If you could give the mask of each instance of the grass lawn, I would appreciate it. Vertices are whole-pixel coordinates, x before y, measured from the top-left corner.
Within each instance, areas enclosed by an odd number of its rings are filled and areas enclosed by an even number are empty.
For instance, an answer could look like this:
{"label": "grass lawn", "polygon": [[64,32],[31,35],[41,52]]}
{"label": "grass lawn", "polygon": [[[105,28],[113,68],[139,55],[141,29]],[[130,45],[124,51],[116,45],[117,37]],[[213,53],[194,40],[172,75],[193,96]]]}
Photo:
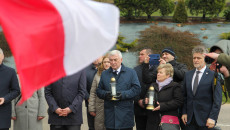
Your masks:
{"label": "grass lawn", "polygon": [[[222,93],[222,103],[225,103],[226,99],[226,96],[225,98],[224,93]],[[228,102],[227,100],[226,104],[230,104],[230,99],[228,99]]]}

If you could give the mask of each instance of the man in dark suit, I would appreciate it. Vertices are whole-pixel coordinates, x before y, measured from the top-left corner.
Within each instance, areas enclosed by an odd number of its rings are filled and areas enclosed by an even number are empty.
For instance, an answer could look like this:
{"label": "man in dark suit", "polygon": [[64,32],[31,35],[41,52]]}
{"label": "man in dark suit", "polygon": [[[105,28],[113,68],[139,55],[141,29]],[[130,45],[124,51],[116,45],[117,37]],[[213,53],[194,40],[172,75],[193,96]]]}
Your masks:
{"label": "man in dark suit", "polygon": [[192,70],[186,73],[184,80],[183,86],[184,92],[184,104],[182,112],[182,119],[184,123],[186,126],[186,130],[207,130],[214,127],[218,118],[219,113],[221,105],[222,97],[222,90],[219,82],[214,83],[215,75],[213,71],[209,70],[206,66],[205,59],[204,61],[205,55],[203,55],[209,51],[202,46],[198,46],[194,48],[192,52],[193,56],[193,62],[195,69]]}
{"label": "man in dark suit", "polygon": [[45,90],[45,97],[49,107],[48,112],[49,118],[48,123],[52,125],[50,125],[50,130],[80,130],[81,128],[81,124],[83,123],[82,116],[82,102],[84,98],[86,89],[86,76],[84,70],[83,70],[72,75],[64,77],[46,87]]}
{"label": "man in dark suit", "polygon": [[9,67],[5,66],[2,62],[4,58],[4,55],[2,50],[0,47],[0,130],[9,130],[11,123],[11,101],[19,95],[20,93],[19,85],[17,77],[15,70]]}

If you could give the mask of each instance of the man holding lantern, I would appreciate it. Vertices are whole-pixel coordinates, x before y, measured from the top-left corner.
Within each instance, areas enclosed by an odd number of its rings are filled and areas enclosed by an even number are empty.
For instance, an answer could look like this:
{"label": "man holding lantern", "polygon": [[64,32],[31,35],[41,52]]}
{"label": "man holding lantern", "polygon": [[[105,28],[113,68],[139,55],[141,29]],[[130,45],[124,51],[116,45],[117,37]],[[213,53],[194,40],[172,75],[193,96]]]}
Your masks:
{"label": "man holding lantern", "polygon": [[[139,81],[137,75],[135,71],[129,68],[124,66],[122,63],[122,56],[121,52],[117,50],[114,50],[109,53],[109,58],[111,67],[107,70],[103,72],[102,73],[98,88],[97,89],[97,96],[100,98],[105,100],[104,102],[105,124],[106,130],[132,130],[134,125],[134,104],[133,102],[135,97],[140,93],[141,89]],[[112,85],[113,89],[110,89]],[[115,81],[115,86],[114,84]]]}

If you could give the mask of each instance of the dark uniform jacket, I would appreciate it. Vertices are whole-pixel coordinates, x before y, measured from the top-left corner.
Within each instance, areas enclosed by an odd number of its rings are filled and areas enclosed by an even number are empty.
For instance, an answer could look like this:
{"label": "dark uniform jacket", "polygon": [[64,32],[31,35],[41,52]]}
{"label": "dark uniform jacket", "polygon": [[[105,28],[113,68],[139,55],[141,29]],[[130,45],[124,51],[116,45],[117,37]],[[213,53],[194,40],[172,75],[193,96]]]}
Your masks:
{"label": "dark uniform jacket", "polygon": [[[45,97],[47,101],[49,107],[48,111],[49,117],[48,123],[54,125],[78,125],[82,124],[82,100],[83,102],[86,86],[86,76],[84,71],[81,71],[77,73],[70,76],[65,77],[51,84],[45,88]],[[68,116],[64,117],[63,116],[59,117],[59,115],[55,113],[56,108],[61,108],[63,109],[67,107],[68,107],[73,111]]]}
{"label": "dark uniform jacket", "polygon": [[17,77],[15,70],[11,68],[6,66],[3,64],[1,64],[0,67],[0,97],[5,99],[4,104],[0,105],[0,129],[5,128],[10,128],[11,122],[11,101],[15,98],[20,94],[20,90]]}

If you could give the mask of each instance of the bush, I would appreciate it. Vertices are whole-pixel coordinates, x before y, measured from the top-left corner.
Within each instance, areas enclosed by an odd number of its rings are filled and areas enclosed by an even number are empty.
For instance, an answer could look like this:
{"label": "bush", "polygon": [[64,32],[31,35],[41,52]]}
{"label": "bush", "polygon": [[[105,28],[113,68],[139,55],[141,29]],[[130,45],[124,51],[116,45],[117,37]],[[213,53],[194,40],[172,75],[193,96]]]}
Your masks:
{"label": "bush", "polygon": [[166,16],[174,11],[175,5],[173,1],[171,0],[161,0],[160,5],[160,12],[162,16]]}
{"label": "bush", "polygon": [[224,33],[220,34],[220,38],[223,39],[230,40],[230,32],[226,33]]}
{"label": "bush", "polygon": [[193,50],[194,46],[202,44],[201,43],[201,41],[196,37],[198,36],[188,31],[183,32],[175,30],[174,28],[168,28],[165,26],[150,26],[150,27],[140,32],[140,38],[136,47],[132,48],[131,51],[139,51],[147,47],[153,49],[153,52],[156,54],[161,54],[162,49],[163,49],[166,47],[172,47],[174,50],[178,59],[177,61],[183,63],[185,63],[188,67],[190,69],[195,67],[193,67],[192,58],[192,48]]}
{"label": "bush", "polygon": [[224,12],[224,16],[226,21],[230,21],[230,7],[228,7]]}
{"label": "bush", "polygon": [[0,47],[3,51],[4,52],[4,56],[7,57],[12,56],[12,54],[7,42],[3,33],[4,32],[0,32]]}
{"label": "bush", "polygon": [[173,19],[172,20],[177,23],[183,23],[187,22],[187,18],[188,18],[186,9],[185,8],[185,4],[184,0],[179,0],[177,5],[176,8],[175,13],[174,11]]}
{"label": "bush", "polygon": [[124,36],[120,35],[119,34],[118,39],[116,43],[116,49],[121,51],[122,52],[126,52],[130,49],[136,46],[136,44],[138,40],[137,39],[130,43],[125,43],[123,40],[126,38]]}

